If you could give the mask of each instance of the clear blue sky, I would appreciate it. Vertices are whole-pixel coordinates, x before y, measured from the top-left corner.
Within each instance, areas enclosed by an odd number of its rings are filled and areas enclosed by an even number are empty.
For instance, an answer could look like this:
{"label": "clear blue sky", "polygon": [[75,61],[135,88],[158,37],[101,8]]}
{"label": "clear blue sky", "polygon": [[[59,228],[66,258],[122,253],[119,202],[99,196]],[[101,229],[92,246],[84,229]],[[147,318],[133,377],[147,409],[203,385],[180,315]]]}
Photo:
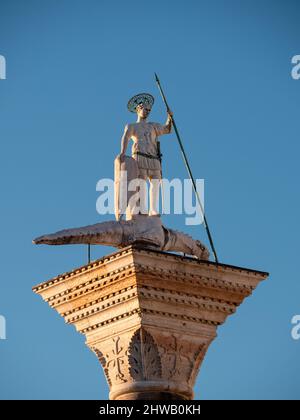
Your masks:
{"label": "clear blue sky", "polygon": [[[225,263],[269,271],[271,275],[221,328],[204,361],[195,389],[196,398],[207,399],[252,398],[300,398],[299,341],[292,340],[290,319],[300,313],[299,240],[299,134],[300,82],[291,78],[291,57],[300,53],[300,4],[296,1],[260,0],[150,1],[0,0],[0,53],[7,59],[7,80],[0,80],[1,128],[1,251],[0,314],[7,318],[7,341],[0,340],[0,398],[107,399],[108,389],[99,362],[84,344],[84,337],[80,335],[30,290],[33,285],[87,262],[85,246],[55,247],[38,247],[30,244],[33,237],[67,227],[80,226],[109,219],[96,214],[96,183],[100,178],[113,176],[113,160],[120,148],[120,140],[125,124],[134,120],[126,108],[127,101],[135,92],[148,91],[156,97],[152,120],[161,122],[165,121],[165,111],[153,80],[153,71],[158,72],[175,115],[195,177],[205,179],[206,211],[220,260]],[[165,176],[185,178],[185,173],[174,134],[162,139]],[[171,216],[164,221],[169,226],[184,230],[208,243],[202,226],[184,226],[184,216]],[[95,259],[111,252],[111,248],[93,247],[91,256]]]}

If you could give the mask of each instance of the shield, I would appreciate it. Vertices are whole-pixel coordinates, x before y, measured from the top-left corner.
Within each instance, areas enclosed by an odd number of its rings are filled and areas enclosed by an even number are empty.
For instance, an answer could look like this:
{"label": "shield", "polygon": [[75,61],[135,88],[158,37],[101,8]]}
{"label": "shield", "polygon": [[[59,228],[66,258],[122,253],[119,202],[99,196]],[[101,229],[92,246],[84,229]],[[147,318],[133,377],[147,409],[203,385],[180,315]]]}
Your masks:
{"label": "shield", "polygon": [[132,195],[135,194],[135,191],[128,191],[128,186],[131,180],[138,178],[138,168],[136,160],[129,156],[125,156],[122,163],[118,155],[114,162],[114,207],[116,220],[120,220],[121,216],[126,213],[126,209],[129,201]]}

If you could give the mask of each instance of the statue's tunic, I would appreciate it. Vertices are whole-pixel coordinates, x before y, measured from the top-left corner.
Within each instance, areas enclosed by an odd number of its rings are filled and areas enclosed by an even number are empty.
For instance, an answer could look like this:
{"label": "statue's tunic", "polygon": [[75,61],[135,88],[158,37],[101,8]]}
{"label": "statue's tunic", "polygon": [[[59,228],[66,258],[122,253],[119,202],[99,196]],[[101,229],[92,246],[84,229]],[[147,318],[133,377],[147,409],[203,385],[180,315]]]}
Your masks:
{"label": "statue's tunic", "polygon": [[[151,122],[140,122],[138,123],[128,124],[129,135],[133,141],[132,152],[132,156],[137,162],[139,169],[149,171],[149,172],[156,171],[161,171],[161,167],[160,162],[158,158],[157,137],[164,134],[168,134],[169,130],[168,126],[157,123]],[[148,155],[153,156],[153,158],[147,157],[140,154]]]}

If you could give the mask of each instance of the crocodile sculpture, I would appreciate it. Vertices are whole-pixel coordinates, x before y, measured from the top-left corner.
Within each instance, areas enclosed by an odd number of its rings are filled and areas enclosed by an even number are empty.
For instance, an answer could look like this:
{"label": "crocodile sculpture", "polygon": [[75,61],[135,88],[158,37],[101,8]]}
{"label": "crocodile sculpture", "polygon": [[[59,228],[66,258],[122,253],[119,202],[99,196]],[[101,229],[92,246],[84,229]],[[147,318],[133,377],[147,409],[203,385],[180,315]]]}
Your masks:
{"label": "crocodile sculpture", "polygon": [[181,252],[185,254],[191,255],[203,260],[208,260],[209,256],[208,249],[198,240],[194,240],[191,236],[179,231],[167,228],[163,225],[160,217],[155,216],[139,215],[140,217],[125,221],[108,221],[78,228],[68,229],[62,230],[58,232],[41,236],[33,240],[34,244],[62,245],[71,244],[99,244],[121,248],[130,245],[139,245],[143,247],[164,251]]}

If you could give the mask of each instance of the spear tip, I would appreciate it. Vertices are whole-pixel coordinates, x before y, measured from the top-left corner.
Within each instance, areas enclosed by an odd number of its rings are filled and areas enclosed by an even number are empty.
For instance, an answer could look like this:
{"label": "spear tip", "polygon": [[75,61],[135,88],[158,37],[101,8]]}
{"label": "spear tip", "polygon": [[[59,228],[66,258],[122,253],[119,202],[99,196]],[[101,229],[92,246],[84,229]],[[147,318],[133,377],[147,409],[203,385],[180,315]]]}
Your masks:
{"label": "spear tip", "polygon": [[155,73],[157,72],[154,73],[155,75],[156,82],[159,82],[159,79],[157,74]]}

